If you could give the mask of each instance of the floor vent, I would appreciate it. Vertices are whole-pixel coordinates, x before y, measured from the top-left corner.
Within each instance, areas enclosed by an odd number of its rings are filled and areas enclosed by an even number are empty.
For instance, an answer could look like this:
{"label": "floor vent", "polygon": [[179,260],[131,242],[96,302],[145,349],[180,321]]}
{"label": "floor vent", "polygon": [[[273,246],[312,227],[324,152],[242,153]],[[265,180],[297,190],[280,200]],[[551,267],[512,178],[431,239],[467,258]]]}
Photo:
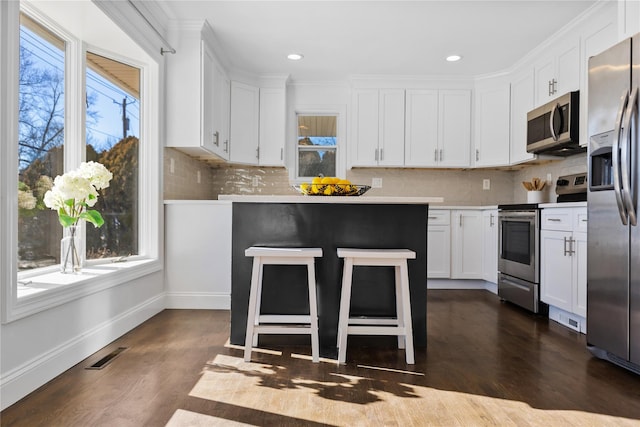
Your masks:
{"label": "floor vent", "polygon": [[128,348],[126,347],[119,347],[92,365],[85,368],[87,369],[96,370],[102,369],[106,366],[125,350]]}

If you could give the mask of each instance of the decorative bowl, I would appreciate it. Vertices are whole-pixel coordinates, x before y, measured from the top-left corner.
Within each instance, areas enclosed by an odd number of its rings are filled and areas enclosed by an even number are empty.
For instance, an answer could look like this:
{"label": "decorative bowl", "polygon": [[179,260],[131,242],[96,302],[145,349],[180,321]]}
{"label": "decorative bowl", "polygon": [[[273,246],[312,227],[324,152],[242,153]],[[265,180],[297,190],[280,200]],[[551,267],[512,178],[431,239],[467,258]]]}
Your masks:
{"label": "decorative bowl", "polygon": [[367,185],[345,184],[307,184],[306,186],[298,185],[293,185],[294,188],[303,195],[314,196],[360,196],[367,192],[371,187]]}

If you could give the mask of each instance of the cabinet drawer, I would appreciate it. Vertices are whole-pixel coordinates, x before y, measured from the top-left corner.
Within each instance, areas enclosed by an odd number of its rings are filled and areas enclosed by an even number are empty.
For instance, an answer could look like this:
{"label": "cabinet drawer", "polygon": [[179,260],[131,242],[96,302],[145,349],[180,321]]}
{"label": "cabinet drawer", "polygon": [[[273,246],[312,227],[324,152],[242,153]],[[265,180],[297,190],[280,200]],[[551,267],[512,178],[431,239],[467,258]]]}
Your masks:
{"label": "cabinet drawer", "polygon": [[450,210],[428,210],[428,225],[450,225]]}
{"label": "cabinet drawer", "polygon": [[574,221],[572,209],[558,208],[547,208],[542,210],[541,217],[541,228],[544,230],[548,230],[571,231],[573,227],[573,221]]}
{"label": "cabinet drawer", "polygon": [[587,212],[587,208],[574,208],[573,222],[574,220],[573,229],[575,231],[582,231],[586,232],[588,223]]}

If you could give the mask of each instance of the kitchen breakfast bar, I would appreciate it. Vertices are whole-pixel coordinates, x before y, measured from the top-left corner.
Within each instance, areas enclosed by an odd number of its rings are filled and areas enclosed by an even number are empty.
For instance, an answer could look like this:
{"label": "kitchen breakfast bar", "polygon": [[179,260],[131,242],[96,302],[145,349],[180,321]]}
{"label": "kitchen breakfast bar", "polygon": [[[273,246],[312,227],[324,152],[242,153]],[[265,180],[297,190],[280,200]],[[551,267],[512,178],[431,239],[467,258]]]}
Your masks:
{"label": "kitchen breakfast bar", "polygon": [[[231,324],[230,343],[237,345],[244,345],[253,258],[245,256],[245,250],[252,246],[293,247],[320,247],[323,251],[323,257],[316,259],[316,268],[320,353],[324,357],[335,357],[343,261],[337,257],[336,248],[341,247],[348,248],[409,249],[416,252],[416,259],[408,261],[410,292],[414,346],[426,347],[427,238],[428,203],[442,203],[442,197],[310,196],[261,196],[221,195],[218,199],[232,201],[232,245]],[[264,268],[261,312],[269,314],[299,314],[308,308],[308,301],[306,269],[302,266],[269,265]],[[390,267],[369,267],[359,266],[354,269],[351,308],[351,316],[395,316],[394,270]]]}

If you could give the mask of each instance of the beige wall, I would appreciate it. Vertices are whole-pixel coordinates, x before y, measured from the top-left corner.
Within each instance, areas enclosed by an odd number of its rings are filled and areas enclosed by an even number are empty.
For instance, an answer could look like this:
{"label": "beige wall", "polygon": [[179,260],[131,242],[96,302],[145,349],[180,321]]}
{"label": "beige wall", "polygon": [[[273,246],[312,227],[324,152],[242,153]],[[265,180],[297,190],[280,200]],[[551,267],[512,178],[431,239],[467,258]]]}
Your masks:
{"label": "beige wall", "polygon": [[[494,169],[473,169],[463,170],[429,169],[358,168],[349,170],[346,177],[354,183],[371,185],[372,178],[382,178],[383,187],[372,189],[366,194],[372,195],[423,196],[444,196],[444,205],[478,206],[494,205],[504,203],[525,203],[527,198],[526,190],[521,186],[521,181],[530,181],[534,176],[545,180],[548,173],[552,174],[552,181],[545,191],[546,201],[555,201],[555,182],[560,175],[585,172],[587,167],[586,153],[585,154],[545,161],[540,164],[518,166],[516,170]],[[164,191],[165,199],[216,199],[221,194],[295,194],[289,183],[288,174],[286,168],[271,168],[231,165],[221,163],[212,165],[190,157],[174,149],[166,148],[164,163]],[[490,179],[490,190],[482,190],[483,179]],[[170,172],[170,158],[174,158],[174,173]],[[197,183],[197,170],[201,170],[201,183]]]}

